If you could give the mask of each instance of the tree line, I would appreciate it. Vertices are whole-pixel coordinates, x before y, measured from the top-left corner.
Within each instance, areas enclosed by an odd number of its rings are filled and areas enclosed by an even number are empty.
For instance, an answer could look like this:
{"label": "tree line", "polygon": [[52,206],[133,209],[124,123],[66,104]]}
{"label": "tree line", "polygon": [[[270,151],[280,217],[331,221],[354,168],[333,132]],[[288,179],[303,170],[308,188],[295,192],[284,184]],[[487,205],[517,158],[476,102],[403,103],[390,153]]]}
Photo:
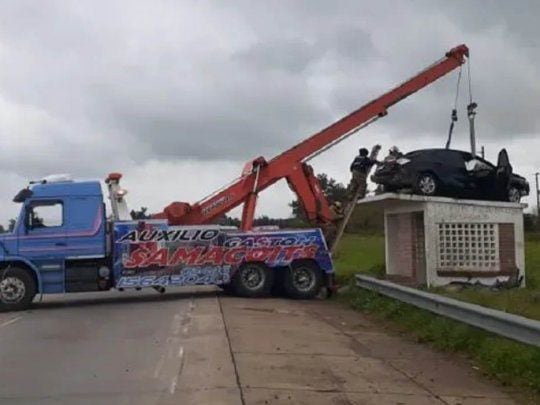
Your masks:
{"label": "tree line", "polygon": [[[351,219],[347,228],[347,232],[355,233],[364,232],[372,233],[383,231],[383,220],[382,211],[376,208],[364,207],[358,207],[355,211]],[[254,218],[254,226],[277,226],[281,228],[301,228],[313,226],[306,219],[301,209],[299,201],[295,199],[288,204],[290,211],[290,216],[286,218],[273,218],[265,215]],[[347,191],[345,186],[341,183],[330,177],[325,172],[317,175],[321,187],[329,202],[339,201],[344,204],[347,202]],[[151,217],[147,207],[142,206],[139,209],[130,211],[131,218],[135,220],[148,219]],[[225,215],[216,221],[218,225],[239,227],[241,222],[239,218],[232,217]],[[14,229],[15,223],[15,219],[11,219],[7,227],[0,226],[0,232],[10,232]]]}

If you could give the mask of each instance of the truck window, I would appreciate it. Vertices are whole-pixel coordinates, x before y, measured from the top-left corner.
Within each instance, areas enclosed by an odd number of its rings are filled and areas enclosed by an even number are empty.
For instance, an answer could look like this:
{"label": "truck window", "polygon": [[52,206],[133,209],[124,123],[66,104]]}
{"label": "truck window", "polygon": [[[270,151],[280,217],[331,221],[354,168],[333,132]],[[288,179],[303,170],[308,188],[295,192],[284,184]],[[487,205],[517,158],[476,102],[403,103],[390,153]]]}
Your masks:
{"label": "truck window", "polygon": [[63,225],[63,203],[56,201],[52,202],[36,202],[28,206],[26,214],[26,222],[28,229],[59,227]]}

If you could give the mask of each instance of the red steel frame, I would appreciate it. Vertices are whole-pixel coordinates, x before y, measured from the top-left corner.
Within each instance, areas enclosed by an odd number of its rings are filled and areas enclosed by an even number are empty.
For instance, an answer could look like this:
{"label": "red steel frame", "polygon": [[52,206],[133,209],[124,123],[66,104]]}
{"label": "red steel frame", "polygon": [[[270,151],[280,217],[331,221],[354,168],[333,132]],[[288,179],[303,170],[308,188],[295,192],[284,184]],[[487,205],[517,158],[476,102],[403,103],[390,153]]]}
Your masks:
{"label": "red steel frame", "polygon": [[354,131],[387,114],[388,108],[440,78],[465,63],[469,51],[466,45],[459,45],[446,53],[445,57],[393,89],[368,103],[326,128],[303,141],[269,161],[259,157],[247,163],[243,169],[241,177],[229,185],[206,198],[192,205],[184,202],[174,202],[167,206],[162,213],[155,214],[154,218],[168,219],[169,225],[192,224],[205,224],[212,223],[232,209],[243,203],[242,230],[248,230],[252,228],[258,193],[282,179],[286,179],[291,189],[295,192],[308,219],[318,224],[328,223],[332,218],[328,202],[315,175],[311,166],[307,164],[306,160],[332,146]]}

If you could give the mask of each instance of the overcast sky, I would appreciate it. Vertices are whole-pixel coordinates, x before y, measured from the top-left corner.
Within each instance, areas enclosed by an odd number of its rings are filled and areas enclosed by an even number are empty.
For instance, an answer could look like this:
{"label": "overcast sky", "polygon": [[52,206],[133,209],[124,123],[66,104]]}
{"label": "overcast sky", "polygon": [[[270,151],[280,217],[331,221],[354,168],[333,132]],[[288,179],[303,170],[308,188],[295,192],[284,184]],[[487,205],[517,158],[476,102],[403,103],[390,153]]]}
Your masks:
{"label": "overcast sky", "polygon": [[[479,145],[485,145],[488,159],[495,160],[500,147],[508,148],[514,169],[534,184],[534,172],[540,169],[540,113],[540,37],[538,1],[280,1],[46,1],[0,0],[0,223],[6,223],[18,210],[11,197],[29,181],[53,173],[70,173],[77,177],[103,179],[110,170],[123,172],[131,207],[147,206],[155,212],[173,200],[194,202],[239,175],[245,161],[260,155],[273,156],[386,91],[443,56],[452,47],[465,42],[471,50],[473,96],[478,103],[477,130]],[[317,172],[325,172],[345,183],[349,179],[348,165],[359,146],[381,143],[385,149],[395,144],[405,151],[419,148],[444,146],[457,76],[455,72],[392,108],[388,116],[312,161]],[[294,197],[283,183],[263,195],[257,213],[283,217],[289,214],[287,203]],[[468,149],[466,78],[464,74],[454,147]]]}

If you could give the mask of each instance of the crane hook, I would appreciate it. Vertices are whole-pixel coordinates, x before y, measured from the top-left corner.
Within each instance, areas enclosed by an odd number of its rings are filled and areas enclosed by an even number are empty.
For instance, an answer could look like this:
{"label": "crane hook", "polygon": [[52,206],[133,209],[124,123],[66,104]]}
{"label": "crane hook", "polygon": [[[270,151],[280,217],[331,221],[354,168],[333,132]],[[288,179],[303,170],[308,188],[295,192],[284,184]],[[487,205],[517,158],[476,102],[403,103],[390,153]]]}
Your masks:
{"label": "crane hook", "polygon": [[459,97],[460,86],[462,74],[462,66],[460,66],[457,81],[456,87],[456,91],[454,103],[454,108],[452,109],[451,116],[451,121],[449,129],[447,142],[445,148],[449,150],[451,142],[452,138],[452,135],[455,124],[458,120],[457,111],[457,105]]}
{"label": "crane hook", "polygon": [[454,128],[455,122],[457,122],[458,118],[457,114],[457,110],[454,108],[451,113],[451,121],[449,129],[447,142],[445,148],[449,150],[451,142],[453,130]]}
{"label": "crane hook", "polygon": [[476,155],[476,147],[475,128],[474,121],[475,119],[477,103],[473,102],[472,102],[467,106],[467,110],[469,122],[470,139],[471,149],[471,154],[474,158]]}

